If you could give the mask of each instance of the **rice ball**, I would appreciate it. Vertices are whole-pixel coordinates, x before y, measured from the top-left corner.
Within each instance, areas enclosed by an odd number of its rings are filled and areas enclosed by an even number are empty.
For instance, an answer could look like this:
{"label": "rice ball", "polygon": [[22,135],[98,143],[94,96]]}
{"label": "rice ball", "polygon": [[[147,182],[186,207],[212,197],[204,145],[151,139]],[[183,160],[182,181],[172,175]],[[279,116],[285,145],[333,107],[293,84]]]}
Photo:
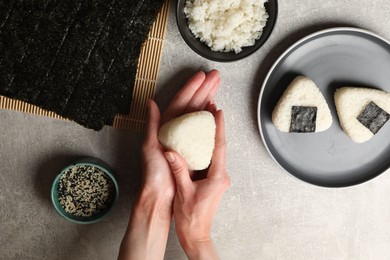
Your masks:
{"label": "rice ball", "polygon": [[332,116],[330,110],[326,101],[320,90],[310,78],[302,76],[298,76],[290,83],[275,107],[272,114],[272,122],[279,131],[284,132],[298,132],[302,133],[313,132],[321,132],[326,130],[332,125]]}
{"label": "rice ball", "polygon": [[371,139],[377,132],[373,132],[359,120],[359,116],[363,113],[369,104],[373,102],[382,112],[375,117],[375,113],[369,113],[374,114],[373,118],[369,119],[373,125],[381,116],[386,117],[381,120],[382,126],[388,121],[390,113],[390,93],[378,89],[358,87],[343,87],[338,89],[337,89],[334,96],[337,112],[342,129],[354,142],[359,143],[365,142]]}
{"label": "rice ball", "polygon": [[185,159],[189,170],[202,170],[207,168],[210,164],[214,147],[216,126],[213,114],[207,111],[197,111],[199,112],[188,113],[173,119],[162,125],[159,130],[158,139],[165,149],[175,151]]}

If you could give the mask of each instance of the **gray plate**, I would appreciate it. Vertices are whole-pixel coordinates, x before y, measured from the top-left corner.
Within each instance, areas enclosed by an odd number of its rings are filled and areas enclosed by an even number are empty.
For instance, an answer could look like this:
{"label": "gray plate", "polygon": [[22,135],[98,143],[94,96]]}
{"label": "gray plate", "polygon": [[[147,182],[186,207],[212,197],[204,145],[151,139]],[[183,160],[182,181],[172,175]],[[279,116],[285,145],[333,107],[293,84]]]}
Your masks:
{"label": "gray plate", "polygon": [[[342,187],[361,183],[375,177],[389,168],[390,164],[390,123],[385,124],[379,132],[370,140],[362,144],[356,144],[343,132],[338,120],[333,97],[335,89],[343,86],[372,87],[390,92],[390,43],[384,39],[368,31],[352,28],[335,28],[318,32],[304,38],[285,51],[272,67],[265,80],[260,94],[258,106],[258,119],[260,132],[264,143],[269,153],[278,164],[289,173],[302,180],[316,185],[330,187]],[[272,111],[283,92],[291,81],[298,75],[303,75],[312,79],[320,89],[328,102],[333,118],[333,123],[330,129],[320,133],[305,134],[283,133],[277,130],[272,123],[271,119]]]}

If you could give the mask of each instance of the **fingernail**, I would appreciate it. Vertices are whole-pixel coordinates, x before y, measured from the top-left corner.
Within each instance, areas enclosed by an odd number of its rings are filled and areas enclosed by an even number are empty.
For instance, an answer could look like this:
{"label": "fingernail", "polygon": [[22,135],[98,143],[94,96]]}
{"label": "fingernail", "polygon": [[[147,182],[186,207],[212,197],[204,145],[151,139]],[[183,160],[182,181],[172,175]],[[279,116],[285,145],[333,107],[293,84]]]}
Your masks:
{"label": "fingernail", "polygon": [[176,160],[175,159],[174,155],[170,152],[167,152],[166,151],[165,156],[168,161],[168,162],[172,163]]}

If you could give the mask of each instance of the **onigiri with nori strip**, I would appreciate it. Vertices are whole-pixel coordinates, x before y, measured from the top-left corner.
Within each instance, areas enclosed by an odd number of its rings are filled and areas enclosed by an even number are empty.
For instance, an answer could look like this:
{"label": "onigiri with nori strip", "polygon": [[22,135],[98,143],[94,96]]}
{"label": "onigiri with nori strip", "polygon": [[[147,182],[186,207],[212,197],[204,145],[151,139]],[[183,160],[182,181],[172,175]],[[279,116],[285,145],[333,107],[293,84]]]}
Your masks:
{"label": "onigiri with nori strip", "polygon": [[338,89],[337,89],[334,96],[337,112],[341,126],[346,134],[356,143],[362,143],[368,141],[384,127],[389,118],[390,110],[390,93],[384,92],[386,91],[371,88],[353,87],[343,87]]}
{"label": "onigiri with nori strip", "polygon": [[170,121],[162,125],[159,131],[158,138],[160,142],[164,147],[165,149],[174,151],[181,155],[185,160],[190,171],[191,170],[202,170],[207,168],[210,164],[214,147],[216,126],[214,116],[209,111],[199,111],[196,112],[185,114]]}
{"label": "onigiri with nori strip", "polygon": [[282,132],[286,132],[309,133],[325,131],[332,125],[332,118],[330,110],[324,97],[319,89],[311,79],[303,76],[298,76],[290,83],[277,103],[272,114],[272,121],[276,128]]}

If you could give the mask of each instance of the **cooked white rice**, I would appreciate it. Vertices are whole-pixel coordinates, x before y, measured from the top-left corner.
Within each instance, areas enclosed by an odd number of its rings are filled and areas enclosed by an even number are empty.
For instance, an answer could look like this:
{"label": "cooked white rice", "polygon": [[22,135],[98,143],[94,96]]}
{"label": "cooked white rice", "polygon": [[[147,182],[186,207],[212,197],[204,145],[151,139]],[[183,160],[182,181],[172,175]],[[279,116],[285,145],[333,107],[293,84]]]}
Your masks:
{"label": "cooked white rice", "polygon": [[193,34],[203,42],[204,42],[214,51],[228,52],[233,51],[237,53],[241,52],[243,47],[255,45],[255,40],[260,39],[264,27],[268,18],[268,14],[265,9],[264,4],[268,0],[187,0],[184,11],[189,21],[189,27]]}

